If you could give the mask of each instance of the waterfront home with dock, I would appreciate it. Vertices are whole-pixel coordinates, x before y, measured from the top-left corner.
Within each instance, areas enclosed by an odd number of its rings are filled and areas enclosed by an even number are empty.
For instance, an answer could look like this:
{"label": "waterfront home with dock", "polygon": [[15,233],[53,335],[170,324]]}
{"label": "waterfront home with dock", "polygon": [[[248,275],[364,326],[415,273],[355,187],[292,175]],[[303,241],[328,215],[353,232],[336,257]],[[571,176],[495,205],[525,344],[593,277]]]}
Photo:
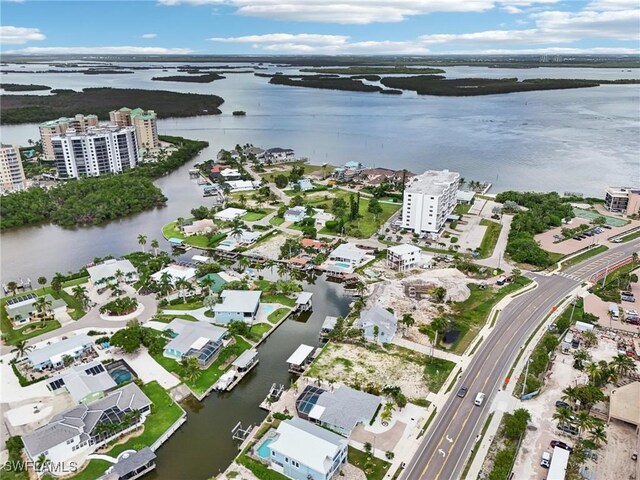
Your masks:
{"label": "waterfront home with dock", "polygon": [[209,233],[214,232],[218,230],[218,226],[210,219],[203,219],[199,220],[196,220],[192,222],[183,224],[182,229],[183,234],[187,237],[194,235],[205,235]]}
{"label": "waterfront home with dock", "polygon": [[294,150],[287,148],[273,147],[275,148],[270,148],[264,151],[262,155],[262,159],[267,163],[271,164],[284,163],[295,161],[295,155]]}
{"label": "waterfront home with dock", "polygon": [[214,218],[218,220],[225,221],[231,221],[237,218],[244,216],[247,212],[247,210],[238,208],[234,208],[230,207],[215,213]]}
{"label": "waterfront home with dock", "polygon": [[258,455],[268,463],[270,468],[284,475],[293,480],[330,480],[336,476],[347,461],[348,443],[346,439],[334,433],[298,418],[282,421],[275,431],[268,432],[258,450]]}
{"label": "waterfront home with dock", "polygon": [[165,347],[164,352],[164,356],[180,361],[184,358],[192,357],[197,358],[200,368],[207,368],[217,357],[223,346],[223,341],[227,334],[227,329],[211,325],[204,322],[194,322],[176,318],[167,325],[166,331],[172,332],[173,337]]}
{"label": "waterfront home with dock", "polygon": [[376,306],[361,312],[359,319],[358,318],[353,324],[354,327],[361,330],[365,339],[370,342],[390,343],[396,334],[397,328],[397,320],[395,314],[381,307]]}
{"label": "waterfront home with dock", "polygon": [[[90,454],[125,432],[134,429],[144,422],[151,409],[152,402],[135,383],[130,383],[103,398],[87,405],[81,404],[53,417],[47,424],[22,437],[26,453],[32,462],[37,462],[39,457],[44,454],[52,463],[65,462],[83,453]],[[117,428],[104,428],[105,425],[112,425]]]}
{"label": "waterfront home with dock", "polygon": [[101,362],[97,360],[89,363],[70,367],[60,374],[48,380],[47,381],[47,389],[53,392],[58,393],[65,391],[68,392],[76,403],[90,403],[103,397],[106,392],[117,387],[117,384]]}
{"label": "waterfront home with dock", "polygon": [[176,264],[170,264],[170,265],[151,275],[151,279],[159,283],[164,273],[169,274],[171,283],[175,284],[176,280],[181,279],[188,281],[192,281],[196,275],[196,269],[192,267],[184,265]]}
{"label": "waterfront home with dock", "polygon": [[98,480],[134,480],[143,476],[147,473],[155,469],[156,465],[155,463],[156,457],[155,453],[149,447],[145,447],[140,450],[135,452],[124,452],[119,456],[116,464],[108,468],[104,475],[98,478]]}
{"label": "waterfront home with dock", "polygon": [[311,299],[313,294],[310,292],[300,292],[296,300],[295,312],[303,312],[308,311],[312,309],[312,303]]}
{"label": "waterfront home with dock", "polygon": [[5,309],[8,316],[14,326],[19,326],[24,325],[34,320],[43,320],[47,313],[59,320],[66,320],[67,305],[65,301],[61,299],[56,299],[49,294],[39,297],[34,293],[30,293],[21,296],[9,298],[5,305]]}
{"label": "waterfront home with dock", "polygon": [[337,323],[338,317],[332,316],[326,316],[324,321],[321,327],[320,334],[320,339],[326,341],[331,333],[335,328]]}
{"label": "waterfront home with dock", "polygon": [[224,290],[220,295],[222,301],[214,306],[215,322],[225,324],[235,321],[243,321],[251,325],[254,321],[258,311],[262,292],[257,290],[252,291],[242,290]]}
{"label": "waterfront home with dock", "polygon": [[382,402],[381,397],[347,387],[341,386],[330,392],[313,385],[307,385],[296,401],[296,411],[299,417],[327,428],[346,437],[350,436],[357,424],[368,424],[375,416]]}
{"label": "waterfront home with dock", "polygon": [[215,385],[213,389],[220,392],[223,391],[230,391],[241,381],[243,377],[256,366],[259,362],[257,349],[250,349],[245,351],[233,361],[231,369],[223,374]]}
{"label": "waterfront home with dock", "polygon": [[286,362],[289,366],[289,372],[296,374],[302,374],[309,364],[312,362],[315,348],[309,345],[301,344],[291,355]]}

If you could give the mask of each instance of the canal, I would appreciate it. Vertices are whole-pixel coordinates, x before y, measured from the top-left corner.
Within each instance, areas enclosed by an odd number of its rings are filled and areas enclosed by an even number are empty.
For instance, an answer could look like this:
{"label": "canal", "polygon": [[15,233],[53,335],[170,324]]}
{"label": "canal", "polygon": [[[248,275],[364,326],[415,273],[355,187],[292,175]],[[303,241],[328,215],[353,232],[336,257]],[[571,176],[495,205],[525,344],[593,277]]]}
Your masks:
{"label": "canal", "polygon": [[267,412],[259,408],[259,404],[264,400],[273,383],[284,384],[287,388],[295,378],[287,370],[286,360],[300,344],[319,345],[318,336],[322,324],[326,315],[345,316],[351,299],[345,296],[341,285],[327,281],[320,277],[312,284],[303,282],[303,290],[313,292],[313,310],[309,319],[303,323],[289,317],[259,348],[259,364],[230,392],[222,394],[213,393],[200,403],[191,397],[182,404],[188,415],[186,423],[157,451],[157,469],[145,478],[161,480],[202,480],[210,478],[226,469],[238,452],[237,444],[231,439],[231,429],[240,421],[244,426],[257,425],[266,417]]}

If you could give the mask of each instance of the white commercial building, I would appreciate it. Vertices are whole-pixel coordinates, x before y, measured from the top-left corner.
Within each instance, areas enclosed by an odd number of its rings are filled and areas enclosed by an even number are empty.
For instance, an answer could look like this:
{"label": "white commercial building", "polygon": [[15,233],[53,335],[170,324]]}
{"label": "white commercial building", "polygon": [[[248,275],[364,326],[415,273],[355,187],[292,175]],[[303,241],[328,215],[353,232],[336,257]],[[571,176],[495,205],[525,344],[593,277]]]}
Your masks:
{"label": "white commercial building", "polygon": [[248,211],[244,209],[234,208],[230,207],[220,211],[215,214],[214,217],[215,219],[225,221],[231,221],[237,218],[244,216]]}
{"label": "white commercial building", "polygon": [[51,138],[55,162],[59,177],[64,178],[74,178],[112,173],[120,173],[126,170],[134,168],[138,162],[135,127],[130,127],[107,126],[90,127],[85,133],[68,128],[66,133]]}
{"label": "white commercial building", "polygon": [[414,177],[410,185],[404,190],[401,227],[419,233],[437,233],[442,229],[448,216],[453,212],[457,202],[457,193],[460,177],[459,173],[445,170],[441,171],[427,171],[421,175]]}

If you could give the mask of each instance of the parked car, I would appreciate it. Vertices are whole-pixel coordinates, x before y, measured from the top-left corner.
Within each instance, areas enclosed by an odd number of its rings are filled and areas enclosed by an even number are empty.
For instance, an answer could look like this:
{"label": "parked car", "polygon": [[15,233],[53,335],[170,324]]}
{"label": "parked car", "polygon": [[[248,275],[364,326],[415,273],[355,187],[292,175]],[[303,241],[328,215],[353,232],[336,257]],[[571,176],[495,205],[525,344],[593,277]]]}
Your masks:
{"label": "parked car", "polygon": [[611,241],[614,243],[622,243],[622,239],[618,238]]}
{"label": "parked car", "polygon": [[558,440],[554,440],[550,442],[551,447],[553,448],[557,447],[570,451],[574,450],[572,448],[564,442]]}
{"label": "parked car", "polygon": [[562,407],[571,408],[571,405],[566,402],[559,400],[555,402],[555,406],[558,407]]}
{"label": "parked car", "polygon": [[458,397],[463,398],[466,396],[468,389],[468,387],[464,386],[458,390],[457,395]]}
{"label": "parked car", "polygon": [[566,433],[572,434],[573,435],[577,435],[578,433],[578,429],[573,425],[565,423],[559,423],[557,427],[560,430]]}
{"label": "parked car", "polygon": [[621,300],[624,301],[632,303],[635,302],[635,297],[633,296],[625,295],[621,295]]}
{"label": "parked car", "polygon": [[634,309],[626,309],[625,311],[625,315],[632,316],[638,316],[638,312]]}
{"label": "parked car", "polygon": [[632,317],[627,317],[625,318],[625,322],[633,325],[640,325],[640,317],[636,316],[630,316]]}
{"label": "parked car", "polygon": [[543,452],[541,460],[540,465],[545,468],[550,468],[550,466],[551,456],[549,452]]}
{"label": "parked car", "polygon": [[602,228],[610,230],[611,229],[613,228],[609,225],[606,224],[602,226]]}

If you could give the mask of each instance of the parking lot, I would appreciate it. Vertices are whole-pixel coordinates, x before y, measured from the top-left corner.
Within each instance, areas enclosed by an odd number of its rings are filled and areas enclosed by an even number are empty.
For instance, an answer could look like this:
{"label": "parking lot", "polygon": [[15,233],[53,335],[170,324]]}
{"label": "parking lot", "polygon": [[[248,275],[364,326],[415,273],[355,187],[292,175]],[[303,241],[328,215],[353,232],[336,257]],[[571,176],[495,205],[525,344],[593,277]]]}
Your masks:
{"label": "parking lot", "polygon": [[601,244],[610,245],[608,238],[627,230],[632,227],[629,225],[621,227],[613,227],[609,229],[603,228],[601,232],[591,236],[587,236],[581,240],[577,240],[573,238],[558,242],[562,237],[561,232],[563,228],[575,228],[581,225],[588,225],[589,221],[582,218],[573,218],[570,224],[555,228],[535,236],[535,239],[544,250],[556,253],[561,253],[565,255],[571,254],[592,244]]}

